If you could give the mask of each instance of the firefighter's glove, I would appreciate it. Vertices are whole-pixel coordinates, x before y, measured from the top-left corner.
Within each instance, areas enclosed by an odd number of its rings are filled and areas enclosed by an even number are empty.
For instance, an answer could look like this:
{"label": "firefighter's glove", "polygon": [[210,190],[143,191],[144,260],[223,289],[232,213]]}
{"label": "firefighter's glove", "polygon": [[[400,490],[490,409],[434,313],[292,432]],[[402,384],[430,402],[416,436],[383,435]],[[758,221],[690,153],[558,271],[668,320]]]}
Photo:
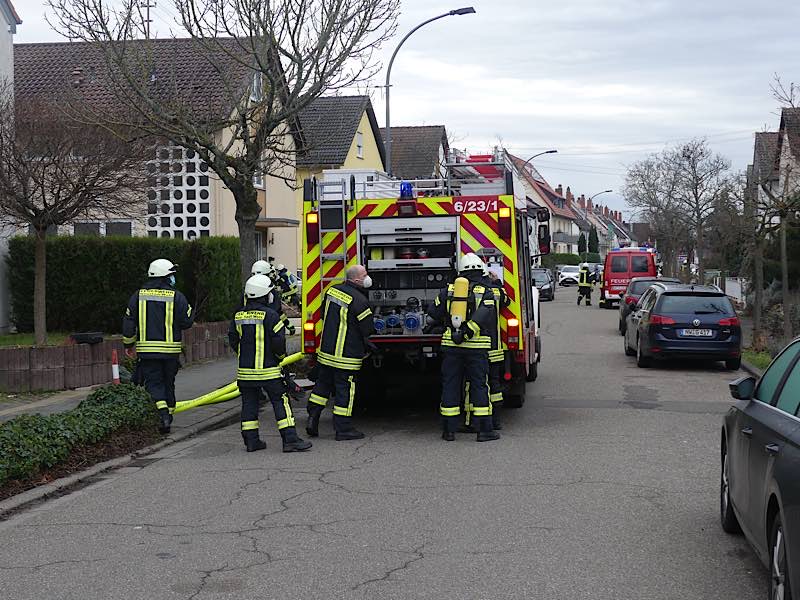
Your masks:
{"label": "firefighter's glove", "polygon": [[464,342],[464,332],[462,328],[457,329],[452,330],[451,338],[454,344],[459,345]]}
{"label": "firefighter's glove", "polygon": [[465,324],[461,326],[464,331],[464,338],[467,340],[473,339],[472,338],[480,333],[480,328],[478,324],[473,321],[470,321]]}
{"label": "firefighter's glove", "polygon": [[293,325],[288,325],[287,328],[289,335],[295,335],[296,329]]}

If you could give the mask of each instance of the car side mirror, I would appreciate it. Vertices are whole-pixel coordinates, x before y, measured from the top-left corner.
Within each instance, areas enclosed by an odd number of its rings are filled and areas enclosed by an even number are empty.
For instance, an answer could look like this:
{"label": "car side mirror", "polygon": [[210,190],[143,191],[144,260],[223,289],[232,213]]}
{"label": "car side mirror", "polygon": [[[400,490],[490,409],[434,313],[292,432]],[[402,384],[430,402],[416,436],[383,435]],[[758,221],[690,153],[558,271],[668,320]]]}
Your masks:
{"label": "car side mirror", "polygon": [[751,376],[746,376],[729,383],[729,387],[731,395],[734,399],[741,400],[749,400],[753,398],[756,384],[756,379]]}

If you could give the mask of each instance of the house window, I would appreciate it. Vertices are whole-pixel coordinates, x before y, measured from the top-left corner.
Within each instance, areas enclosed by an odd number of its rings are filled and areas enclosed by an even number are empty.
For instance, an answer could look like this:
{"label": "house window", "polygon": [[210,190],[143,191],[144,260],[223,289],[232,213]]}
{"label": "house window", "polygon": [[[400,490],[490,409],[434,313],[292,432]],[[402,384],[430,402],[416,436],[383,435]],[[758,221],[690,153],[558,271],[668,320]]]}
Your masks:
{"label": "house window", "polygon": [[364,156],[363,137],[363,132],[357,132],[356,137],[356,143],[357,157],[363,160]]}
{"label": "house window", "polygon": [[125,222],[121,221],[116,222],[107,222],[105,226],[105,236],[117,236],[132,237],[132,223],[128,221]]}
{"label": "house window", "polygon": [[74,235],[83,235],[100,236],[100,222],[84,222],[82,223],[74,223]]}
{"label": "house window", "polygon": [[253,175],[253,184],[256,188],[263,189],[264,187],[264,180],[263,173],[259,170]]}
{"label": "house window", "polygon": [[259,70],[253,74],[252,87],[250,97],[251,101],[258,102],[262,100],[263,96],[263,83],[262,74]]}

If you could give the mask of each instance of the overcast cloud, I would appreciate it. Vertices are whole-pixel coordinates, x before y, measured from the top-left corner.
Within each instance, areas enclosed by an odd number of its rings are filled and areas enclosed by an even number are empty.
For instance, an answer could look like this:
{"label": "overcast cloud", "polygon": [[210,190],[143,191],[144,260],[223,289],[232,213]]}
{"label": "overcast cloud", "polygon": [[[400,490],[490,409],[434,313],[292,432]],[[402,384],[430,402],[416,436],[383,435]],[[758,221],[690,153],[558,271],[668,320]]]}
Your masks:
{"label": "overcast cloud", "polygon": [[[705,135],[714,148],[731,159],[735,169],[744,169],[752,156],[752,132],[777,128],[776,104],[768,91],[773,73],[778,72],[789,82],[797,77],[799,3],[774,0],[601,0],[472,0],[478,14],[445,18],[418,31],[399,52],[392,74],[392,125],[445,124],[458,146],[482,152],[501,140],[510,150],[525,158],[543,149],[558,148],[559,154],[537,158],[535,165],[555,188],[559,182],[587,195],[609,188],[621,190],[626,165],[673,142]],[[18,30],[17,43],[58,40],[45,21],[43,0],[14,0],[24,22]],[[469,4],[469,0],[404,0],[400,35],[427,18]],[[159,34],[168,34],[169,0],[161,0],[155,12]],[[370,89],[379,121],[383,123],[384,106],[382,90]],[[604,196],[612,208],[625,209],[619,193]],[[384,52],[387,60],[398,38]]]}

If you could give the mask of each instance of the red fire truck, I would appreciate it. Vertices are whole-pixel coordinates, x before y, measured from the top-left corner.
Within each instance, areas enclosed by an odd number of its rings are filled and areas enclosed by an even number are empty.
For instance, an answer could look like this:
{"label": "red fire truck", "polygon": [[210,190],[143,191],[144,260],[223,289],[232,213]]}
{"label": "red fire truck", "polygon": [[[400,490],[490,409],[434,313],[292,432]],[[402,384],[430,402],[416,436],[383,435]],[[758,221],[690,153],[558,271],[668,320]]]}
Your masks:
{"label": "red fire truck", "polygon": [[342,281],[348,265],[365,264],[374,283],[367,293],[374,312],[376,335],[370,339],[383,350],[364,363],[365,378],[377,374],[384,390],[392,376],[409,369],[414,372],[439,371],[439,337],[425,332],[428,311],[440,290],[455,279],[460,256],[471,251],[482,257],[489,269],[501,280],[511,303],[501,314],[502,341],[506,356],[504,377],[507,383],[506,406],[519,407],[524,403],[526,381],[536,380],[542,345],[537,327],[538,295],[531,274],[531,259],[549,252],[549,212],[528,202],[505,151],[489,155],[471,155],[446,165],[446,179],[403,182],[392,180],[357,181],[354,175],[335,181],[306,180],[304,187],[303,224],[302,346],[306,353],[315,353],[319,346],[324,290],[330,285]]}

